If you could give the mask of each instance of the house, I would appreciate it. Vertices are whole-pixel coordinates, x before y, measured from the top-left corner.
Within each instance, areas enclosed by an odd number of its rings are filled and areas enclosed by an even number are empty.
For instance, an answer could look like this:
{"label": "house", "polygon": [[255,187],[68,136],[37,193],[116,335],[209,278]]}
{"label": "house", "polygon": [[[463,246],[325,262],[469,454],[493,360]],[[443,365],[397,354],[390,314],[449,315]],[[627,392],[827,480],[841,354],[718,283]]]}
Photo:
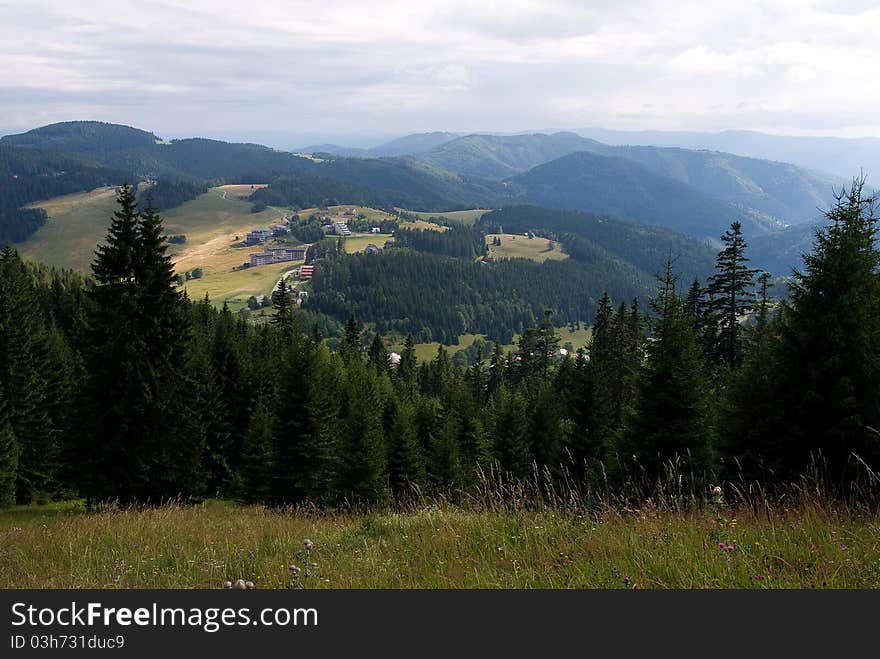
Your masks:
{"label": "house", "polygon": [[357,213],[356,209],[352,208],[347,208],[343,213],[344,217],[345,216],[353,217],[357,215]]}
{"label": "house", "polygon": [[265,228],[256,228],[247,233],[245,242],[249,245],[257,244],[268,240],[272,235],[269,229]]}
{"label": "house", "polygon": [[381,230],[380,227],[372,227],[371,229],[371,233],[375,234],[379,234]]}
{"label": "house", "polygon": [[272,231],[272,236],[277,238],[278,237],[283,237],[289,233],[288,227],[282,224],[283,225],[277,225],[273,226]]}
{"label": "house", "polygon": [[365,247],[364,252],[364,254],[370,254],[377,253],[381,250],[375,245],[373,244],[369,244]]}
{"label": "house", "polygon": [[314,265],[302,265],[299,270],[299,275],[300,279],[312,279],[314,272]]}

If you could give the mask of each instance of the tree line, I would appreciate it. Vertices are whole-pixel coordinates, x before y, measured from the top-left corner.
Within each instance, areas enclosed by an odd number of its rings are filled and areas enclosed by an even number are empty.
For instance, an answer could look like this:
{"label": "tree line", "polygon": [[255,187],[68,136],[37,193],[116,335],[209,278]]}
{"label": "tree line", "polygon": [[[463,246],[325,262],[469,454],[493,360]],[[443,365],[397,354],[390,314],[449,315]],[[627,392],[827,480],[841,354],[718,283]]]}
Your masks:
{"label": "tree line", "polygon": [[393,360],[382,337],[350,317],[336,350],[331,352],[318,326],[309,326],[283,286],[273,295],[273,322],[256,326],[205,300],[191,301],[176,289],[159,216],[150,207],[138,209],[132,189],[123,187],[109,233],[97,252],[90,279],[23,263],[10,246],[0,258],[0,493],[4,504],[79,494],[91,501],[147,502],[220,496],[275,505],[310,502],[329,506],[355,502],[381,504],[409,493],[467,490],[477,484],[481,467],[521,480],[536,472],[579,486],[600,482],[622,491],[633,477],[659,478],[671,460],[715,483],[724,478],[753,478],[772,483],[796,479],[819,456],[830,480],[842,487],[880,464],[880,261],[872,202],[857,181],[833,206],[784,302],[773,300],[767,279],[748,266],[747,247],[736,222],[726,234],[711,277],[684,285],[668,260],[646,310],[637,299],[599,298],[590,345],[574,354],[560,355],[552,310],[544,310],[510,353],[497,345],[465,366],[453,365],[444,347],[428,362],[417,361],[411,335]]}

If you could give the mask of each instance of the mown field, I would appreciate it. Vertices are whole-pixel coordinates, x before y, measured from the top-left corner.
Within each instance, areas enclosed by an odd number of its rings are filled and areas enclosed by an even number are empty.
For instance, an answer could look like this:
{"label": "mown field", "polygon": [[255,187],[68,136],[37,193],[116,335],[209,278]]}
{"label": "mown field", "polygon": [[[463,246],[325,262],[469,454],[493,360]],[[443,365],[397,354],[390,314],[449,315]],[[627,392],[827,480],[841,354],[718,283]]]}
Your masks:
{"label": "mown field", "polygon": [[[540,237],[529,238],[523,235],[505,234],[487,234],[484,239],[489,247],[489,255],[497,259],[508,258],[524,258],[539,262],[543,262],[547,260],[562,260],[569,258],[559,243]],[[495,238],[500,238],[501,245],[496,246],[491,244]]]}
{"label": "mown field", "polygon": [[[400,512],[366,514],[270,510],[215,501],[192,507],[168,506],[156,509],[88,512],[78,503],[0,510],[0,568],[6,588],[219,588],[225,580],[245,579],[262,588],[620,588],[880,588],[880,520],[876,513],[813,499],[766,508],[701,506],[681,511],[648,505],[628,508],[604,506],[592,511],[573,509],[462,508],[449,504],[427,505]],[[310,552],[302,544],[307,537],[315,544]],[[291,564],[302,570],[294,579]]]}
{"label": "mown field", "polygon": [[444,212],[424,212],[408,210],[407,212],[417,216],[424,220],[429,220],[432,218],[441,218],[445,220],[471,225],[476,223],[481,216],[491,211],[488,209],[472,209],[467,210]]}
{"label": "mown field", "polygon": [[115,188],[107,187],[87,192],[67,195],[31,205],[47,210],[48,220],[34,235],[17,247],[23,258],[58,267],[70,268],[87,272],[93,259],[96,246],[105,236],[116,207]]}

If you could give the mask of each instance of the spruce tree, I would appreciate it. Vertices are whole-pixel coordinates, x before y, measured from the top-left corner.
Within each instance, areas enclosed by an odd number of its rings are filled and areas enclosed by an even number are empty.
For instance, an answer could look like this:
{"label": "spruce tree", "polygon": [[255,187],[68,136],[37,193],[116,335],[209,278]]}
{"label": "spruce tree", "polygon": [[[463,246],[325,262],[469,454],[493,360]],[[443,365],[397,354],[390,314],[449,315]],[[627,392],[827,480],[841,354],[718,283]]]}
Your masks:
{"label": "spruce tree", "polygon": [[193,498],[201,495],[204,485],[202,458],[204,447],[203,427],[193,408],[192,385],[188,372],[191,361],[191,334],[186,300],[177,292],[160,218],[149,208],[138,214],[133,188],[123,185],[118,194],[119,205],[104,243],[98,247],[92,268],[97,284],[89,292],[87,308],[87,368],[89,377],[82,393],[83,422],[79,441],[81,493],[93,502],[111,499],[157,503],[172,497]]}
{"label": "spruce tree", "polygon": [[241,452],[240,469],[238,473],[237,484],[240,500],[249,503],[266,503],[270,502],[273,466],[273,419],[271,413],[262,402],[258,401],[251,415],[249,426],[245,434]]}
{"label": "spruce tree", "polygon": [[739,366],[741,360],[741,342],[742,328],[740,322],[743,316],[751,312],[754,304],[754,276],[757,271],[746,266],[749,260],[745,255],[746,245],[739,222],[733,222],[730,228],[721,238],[725,246],[718,254],[716,260],[716,272],[709,278],[707,291],[711,299],[709,311],[712,321],[711,333],[713,350],[712,355],[721,363],[731,368]]}
{"label": "spruce tree", "polygon": [[641,374],[634,413],[627,427],[627,454],[634,456],[642,468],[654,475],[660,473],[663,463],[678,458],[692,468],[704,468],[712,462],[713,443],[710,416],[708,383],[704,373],[705,364],[683,301],[676,292],[676,280],[672,272],[671,262],[667,261],[663,277],[659,278],[658,294],[650,301],[655,316],[650,322],[653,335],[648,347],[648,358]]}
{"label": "spruce tree", "polygon": [[10,423],[7,414],[5,401],[0,390],[0,508],[11,506],[16,503],[16,489],[19,449]]}
{"label": "spruce tree", "polygon": [[64,403],[51,395],[64,396],[63,387],[59,386],[58,378],[63,377],[63,365],[53,360],[49,337],[39,309],[32,278],[14,249],[7,245],[0,253],[0,395],[6,399],[8,420],[18,446],[16,497],[19,504],[48,499],[56,488],[60,453],[59,418]]}
{"label": "spruce tree", "polygon": [[790,301],[783,309],[779,348],[779,386],[774,396],[783,414],[778,426],[767,430],[765,452],[778,468],[789,475],[803,471],[810,456],[823,460],[834,479],[845,479],[859,469],[852,455],[858,456],[876,470],[880,464],[880,439],[871,429],[880,428],[880,251],[877,246],[878,230],[873,197],[864,192],[864,180],[856,180],[849,189],[840,192],[833,207],[826,214],[828,224],[817,231],[812,252],[804,256],[804,269],[796,272],[790,285]]}

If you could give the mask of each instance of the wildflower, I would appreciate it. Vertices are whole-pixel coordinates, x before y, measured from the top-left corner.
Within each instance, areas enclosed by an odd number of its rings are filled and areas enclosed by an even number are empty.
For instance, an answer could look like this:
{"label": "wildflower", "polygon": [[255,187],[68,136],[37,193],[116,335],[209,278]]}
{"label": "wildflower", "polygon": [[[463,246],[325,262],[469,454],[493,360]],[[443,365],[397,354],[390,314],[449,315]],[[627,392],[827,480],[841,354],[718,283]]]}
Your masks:
{"label": "wildflower", "polygon": [[252,589],[255,587],[254,582],[250,581],[246,581],[245,584],[246,589]]}
{"label": "wildflower", "polygon": [[733,552],[735,548],[733,545],[727,545],[726,547],[726,551],[729,552]]}
{"label": "wildflower", "polygon": [[718,545],[719,549],[720,549],[724,550],[726,547],[725,543],[721,542],[719,542]]}
{"label": "wildflower", "polygon": [[307,538],[303,540],[303,544],[306,550],[312,550],[314,546],[314,543],[309,539]]}
{"label": "wildflower", "polygon": [[731,527],[735,527],[737,525],[737,521],[735,518],[730,521],[730,525]]}
{"label": "wildflower", "polygon": [[233,583],[232,588],[242,590],[247,589],[247,586],[245,581],[241,579],[238,579]]}
{"label": "wildflower", "polygon": [[632,588],[632,590],[638,590],[639,588],[638,584],[637,583],[633,583]]}
{"label": "wildflower", "polygon": [[226,589],[231,589],[233,584],[232,583],[231,581],[224,581],[222,585],[223,588]]}
{"label": "wildflower", "polygon": [[713,496],[716,497],[720,498],[723,494],[722,488],[719,486],[715,486],[712,491]]}
{"label": "wildflower", "polygon": [[289,570],[295,575],[297,575],[301,572],[301,568],[298,566],[293,564],[289,566]]}

